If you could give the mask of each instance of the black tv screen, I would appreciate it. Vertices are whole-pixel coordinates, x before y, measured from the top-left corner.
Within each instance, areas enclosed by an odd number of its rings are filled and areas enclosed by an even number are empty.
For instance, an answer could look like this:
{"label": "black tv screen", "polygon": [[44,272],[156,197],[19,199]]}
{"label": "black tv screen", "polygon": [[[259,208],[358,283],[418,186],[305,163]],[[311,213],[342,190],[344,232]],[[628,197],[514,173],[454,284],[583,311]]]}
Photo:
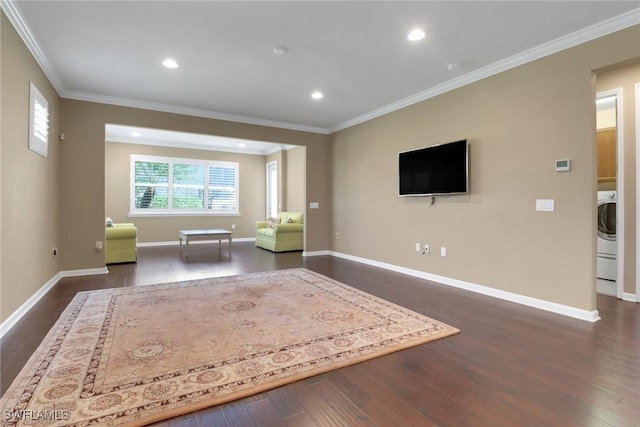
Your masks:
{"label": "black tv screen", "polygon": [[452,142],[423,148],[399,153],[399,196],[426,196],[456,194],[463,194],[468,193],[468,145],[466,140]]}

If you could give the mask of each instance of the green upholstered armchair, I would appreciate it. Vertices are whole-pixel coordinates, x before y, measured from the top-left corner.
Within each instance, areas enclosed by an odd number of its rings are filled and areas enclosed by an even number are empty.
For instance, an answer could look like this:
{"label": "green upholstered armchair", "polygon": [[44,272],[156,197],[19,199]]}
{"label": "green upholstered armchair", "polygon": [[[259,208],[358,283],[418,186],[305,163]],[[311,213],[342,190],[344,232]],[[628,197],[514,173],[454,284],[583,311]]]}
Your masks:
{"label": "green upholstered armchair", "polygon": [[133,262],[137,262],[137,229],[133,223],[117,223],[110,227],[106,227],[105,235],[106,247],[106,264]]}
{"label": "green upholstered armchair", "polygon": [[262,248],[275,252],[294,251],[303,250],[304,240],[304,232],[303,213],[299,212],[280,212],[276,221],[257,221],[256,226],[256,246]]}

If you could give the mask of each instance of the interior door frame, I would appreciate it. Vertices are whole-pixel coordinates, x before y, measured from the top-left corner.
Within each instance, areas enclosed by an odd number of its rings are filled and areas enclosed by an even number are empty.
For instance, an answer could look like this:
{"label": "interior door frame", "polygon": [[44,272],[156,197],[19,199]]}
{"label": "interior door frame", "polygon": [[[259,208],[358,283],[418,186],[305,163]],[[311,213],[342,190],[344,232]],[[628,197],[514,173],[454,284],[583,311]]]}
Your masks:
{"label": "interior door frame", "polygon": [[623,138],[624,134],[623,121],[623,90],[621,86],[613,89],[597,92],[596,96],[596,100],[614,96],[616,97],[616,193],[616,244],[617,248],[616,261],[617,272],[616,287],[616,296],[620,299],[625,299],[624,286],[624,230],[625,226],[624,213],[624,147]]}
{"label": "interior door frame", "polygon": [[266,218],[273,217],[277,217],[278,203],[278,184],[276,180],[275,199],[276,212],[272,213],[270,211],[270,203],[272,200],[271,194],[272,190],[271,179],[271,171],[275,166],[276,176],[277,181],[278,160],[274,160],[266,163],[266,207],[265,205],[266,212]]}

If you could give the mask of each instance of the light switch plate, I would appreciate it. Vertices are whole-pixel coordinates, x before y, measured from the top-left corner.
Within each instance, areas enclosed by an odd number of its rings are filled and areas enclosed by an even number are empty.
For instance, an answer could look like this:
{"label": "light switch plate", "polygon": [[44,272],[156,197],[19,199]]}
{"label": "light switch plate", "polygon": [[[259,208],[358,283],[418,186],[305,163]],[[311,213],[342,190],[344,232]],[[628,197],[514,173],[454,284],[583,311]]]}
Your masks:
{"label": "light switch plate", "polygon": [[555,203],[554,199],[536,199],[536,211],[550,212],[554,212],[555,208]]}

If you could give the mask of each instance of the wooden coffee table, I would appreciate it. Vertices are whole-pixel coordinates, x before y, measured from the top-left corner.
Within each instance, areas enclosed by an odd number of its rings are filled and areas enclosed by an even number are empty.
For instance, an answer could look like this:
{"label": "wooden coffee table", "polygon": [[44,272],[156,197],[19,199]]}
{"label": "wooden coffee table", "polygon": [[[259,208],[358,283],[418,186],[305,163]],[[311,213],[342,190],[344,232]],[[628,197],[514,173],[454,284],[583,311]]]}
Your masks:
{"label": "wooden coffee table", "polygon": [[182,254],[182,242],[185,241],[185,258],[188,259],[189,240],[218,240],[219,244],[219,250],[221,250],[221,244],[222,240],[228,240],[229,244],[229,255],[231,255],[232,232],[224,229],[196,229],[192,230],[179,230],[180,242],[180,254]]}

